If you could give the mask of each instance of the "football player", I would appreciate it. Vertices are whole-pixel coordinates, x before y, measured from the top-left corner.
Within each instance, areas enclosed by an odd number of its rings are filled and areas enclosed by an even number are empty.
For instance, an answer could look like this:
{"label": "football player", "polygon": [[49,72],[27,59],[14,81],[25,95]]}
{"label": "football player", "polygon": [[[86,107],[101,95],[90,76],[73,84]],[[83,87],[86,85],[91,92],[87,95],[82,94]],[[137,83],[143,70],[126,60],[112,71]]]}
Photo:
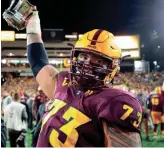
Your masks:
{"label": "football player", "polygon": [[97,146],[123,146],[127,147],[136,146],[141,146],[140,131],[140,124],[142,116],[141,107],[137,99],[129,93],[116,89],[108,88],[109,84],[119,70],[119,64],[121,56],[121,50],[114,42],[114,36],[110,32],[99,29],[95,29],[84,34],[77,42],[73,48],[72,51],[70,67],[70,72],[63,72],[59,73],[54,67],[49,64],[48,59],[41,36],[40,22],[38,12],[35,12],[28,22],[26,27],[27,33],[27,45],[28,59],[32,70],[41,88],[49,98],[54,99],[54,101],[49,110],[43,117],[42,126],[38,142],[36,147],[46,147],[53,146],[51,147]]}
{"label": "football player", "polygon": [[161,122],[162,120],[161,127],[161,135],[164,136],[164,81],[163,83],[161,93],[161,101],[162,109],[162,113]]}
{"label": "football player", "polygon": [[[154,127],[154,137],[157,137],[157,130],[158,126],[161,122],[162,111],[161,98],[161,86],[160,88],[159,86],[155,88],[154,93],[150,94],[149,98],[147,99],[149,100],[148,107],[150,110],[151,116],[153,121]],[[162,131],[162,127],[161,125],[161,129]]]}
{"label": "football player", "polygon": [[39,85],[44,92],[53,102],[43,117],[42,125],[37,145],[37,147],[106,147],[141,147],[140,130],[140,125],[142,117],[142,110],[139,101],[132,95],[127,92],[109,87],[111,81],[116,75],[120,68],[121,50],[114,42],[114,38],[113,34],[105,30],[95,29],[84,34],[77,42],[73,48],[72,52],[69,72],[58,72],[57,69],[50,65],[48,61],[48,57],[41,37],[40,19],[37,10],[28,21],[26,28],[27,36],[27,50],[29,63]]}
{"label": "football player", "polygon": [[37,120],[37,116],[38,110],[40,105],[45,103],[46,101],[47,103],[48,98],[46,96],[40,88],[39,86],[38,91],[38,95],[36,95],[32,105],[32,111],[34,119]]}

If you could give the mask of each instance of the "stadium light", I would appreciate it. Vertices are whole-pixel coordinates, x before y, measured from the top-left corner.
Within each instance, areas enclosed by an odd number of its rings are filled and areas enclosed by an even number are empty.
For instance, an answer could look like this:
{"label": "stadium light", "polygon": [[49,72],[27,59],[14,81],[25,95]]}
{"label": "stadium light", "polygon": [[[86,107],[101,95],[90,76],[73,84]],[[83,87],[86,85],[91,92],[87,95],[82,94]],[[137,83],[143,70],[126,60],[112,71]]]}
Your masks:
{"label": "stadium light", "polygon": [[[15,38],[18,39],[26,39],[27,37],[27,35],[23,33],[17,33],[16,35],[15,33]],[[65,38],[68,39],[77,39],[77,35],[65,35]]]}
{"label": "stadium light", "polygon": [[152,62],[155,64],[153,65],[157,65],[157,61]]}
{"label": "stadium light", "polygon": [[14,54],[10,53],[7,55],[11,56]]}
{"label": "stadium light", "polygon": [[63,56],[63,52],[62,54],[61,52],[59,56]]}
{"label": "stadium light", "polygon": [[70,39],[77,39],[77,35],[65,35],[65,38]]}
{"label": "stadium light", "polygon": [[8,63],[7,62],[7,60],[6,59],[2,59],[1,63],[2,62],[4,64]]}
{"label": "stadium light", "polygon": [[27,35],[23,33],[17,33],[16,35],[15,33],[15,38],[18,39],[26,39],[27,37]]}
{"label": "stadium light", "polygon": [[138,37],[139,36],[115,36],[114,41],[121,49],[138,49],[139,48]]}
{"label": "stadium light", "polygon": [[62,64],[64,62],[61,60],[50,60],[50,62],[49,60],[50,64]]}
{"label": "stadium light", "polygon": [[154,66],[154,72],[157,72],[157,61],[155,61],[153,62]]}
{"label": "stadium light", "polygon": [[1,31],[1,41],[15,41],[15,31]]}
{"label": "stadium light", "polygon": [[20,63],[20,60],[12,59],[14,60],[9,60],[9,63],[13,63],[16,64]]}
{"label": "stadium light", "polygon": [[79,34],[78,36],[80,39],[83,35],[84,34]]}

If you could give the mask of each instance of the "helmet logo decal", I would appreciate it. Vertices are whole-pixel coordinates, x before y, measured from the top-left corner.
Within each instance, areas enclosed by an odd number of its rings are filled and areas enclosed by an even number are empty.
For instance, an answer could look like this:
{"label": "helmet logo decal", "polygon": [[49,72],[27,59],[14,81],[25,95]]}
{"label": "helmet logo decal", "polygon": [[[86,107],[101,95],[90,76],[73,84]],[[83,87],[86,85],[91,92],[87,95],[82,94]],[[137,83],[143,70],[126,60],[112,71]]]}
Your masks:
{"label": "helmet logo decal", "polygon": [[99,29],[94,35],[91,42],[91,45],[96,45],[96,42],[98,38],[103,31],[102,29]]}

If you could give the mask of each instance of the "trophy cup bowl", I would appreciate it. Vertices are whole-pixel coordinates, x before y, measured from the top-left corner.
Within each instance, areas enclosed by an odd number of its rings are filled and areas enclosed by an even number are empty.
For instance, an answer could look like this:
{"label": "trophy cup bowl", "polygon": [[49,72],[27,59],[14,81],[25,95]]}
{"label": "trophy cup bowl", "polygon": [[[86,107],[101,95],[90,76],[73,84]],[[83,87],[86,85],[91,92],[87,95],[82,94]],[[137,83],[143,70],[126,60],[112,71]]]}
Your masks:
{"label": "trophy cup bowl", "polygon": [[5,19],[9,26],[11,26],[16,29],[18,30],[22,30],[25,29],[26,25],[27,22],[30,17],[31,15],[32,17],[33,12],[36,11],[36,6],[32,5],[28,0],[12,0],[12,1],[9,8],[8,9],[4,11],[3,16],[4,20]]}

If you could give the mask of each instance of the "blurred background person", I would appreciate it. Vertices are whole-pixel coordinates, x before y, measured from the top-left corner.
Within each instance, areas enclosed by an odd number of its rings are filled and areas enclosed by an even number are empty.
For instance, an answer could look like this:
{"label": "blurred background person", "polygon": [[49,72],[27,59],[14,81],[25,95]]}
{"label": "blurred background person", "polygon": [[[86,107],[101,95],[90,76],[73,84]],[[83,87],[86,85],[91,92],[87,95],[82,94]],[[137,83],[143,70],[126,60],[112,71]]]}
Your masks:
{"label": "blurred background person", "polygon": [[28,123],[28,127],[31,131],[33,128],[33,121],[32,110],[32,106],[34,99],[34,95],[31,93],[30,92],[28,98],[27,103],[29,111],[29,113],[28,120],[29,118]]}
{"label": "blurred background person", "polygon": [[38,90],[37,95],[36,95],[32,105],[32,110],[34,119],[37,120],[37,115],[39,107],[39,106],[47,101],[47,97],[46,96],[40,88],[39,86]]}
{"label": "blurred background person", "polygon": [[3,104],[2,102],[3,106],[3,111],[6,107],[6,106],[12,102],[12,98],[8,91],[6,90],[5,89],[3,93],[2,91],[2,96]]}
{"label": "blurred background person", "polygon": [[42,118],[46,110],[46,106],[48,105],[46,105],[48,101],[48,98],[39,87],[38,90],[38,95],[36,95],[35,100],[33,102],[33,114],[35,118],[36,122],[36,123],[32,132],[33,135],[31,136],[33,136],[32,141],[32,146],[35,147],[36,147],[37,142],[39,135],[41,127],[42,122]]}
{"label": "blurred background person", "polygon": [[[3,119],[2,119],[4,115],[4,113],[2,105],[2,98],[1,100],[1,147],[6,147],[7,137],[7,132],[6,125]],[[8,80],[2,77],[1,80],[1,86]]]}
{"label": "blurred background person", "polygon": [[1,147],[6,147],[7,136],[7,132],[5,123],[3,119],[1,119]]}
{"label": "blurred background person", "polygon": [[149,140],[149,132],[148,134],[149,131],[148,126],[148,122],[149,112],[147,106],[147,99],[145,98],[147,98],[145,94],[143,89],[138,89],[138,91],[136,97],[139,101],[142,107],[142,112],[143,110],[142,114],[142,118],[143,116],[142,121],[142,122],[144,126],[144,132],[146,136],[146,140]]}
{"label": "blurred background person", "polygon": [[162,110],[161,123],[161,134],[164,139],[164,80],[163,83],[161,91],[161,100]]}
{"label": "blurred background person", "polygon": [[[17,144],[20,147],[25,147],[25,141],[24,141],[26,130],[27,132],[27,116],[26,107],[22,104],[20,102],[21,99],[18,93],[15,93],[14,95],[13,102],[11,103],[5,108],[4,113],[4,118],[6,122],[7,126],[8,134],[9,134],[10,146],[13,147],[17,147]],[[19,140],[21,135],[21,140]]]}
{"label": "blurred background person", "polygon": [[[161,98],[161,87],[159,86],[155,88],[154,93],[150,94],[149,99],[148,97],[149,102],[148,107],[150,109],[152,120],[153,120],[154,128],[153,132],[154,138],[157,138],[157,130],[158,126],[161,122],[162,111]],[[161,127],[162,129],[162,126]]]}
{"label": "blurred background person", "polygon": [[49,104],[50,100],[48,103],[48,99],[46,102],[42,103],[39,107],[37,114],[37,116],[35,128],[34,127],[32,134],[33,132],[32,145],[34,147],[36,147],[37,141],[39,137],[39,135],[41,128],[42,122],[42,118],[45,112],[46,112],[47,106],[49,106]]}

